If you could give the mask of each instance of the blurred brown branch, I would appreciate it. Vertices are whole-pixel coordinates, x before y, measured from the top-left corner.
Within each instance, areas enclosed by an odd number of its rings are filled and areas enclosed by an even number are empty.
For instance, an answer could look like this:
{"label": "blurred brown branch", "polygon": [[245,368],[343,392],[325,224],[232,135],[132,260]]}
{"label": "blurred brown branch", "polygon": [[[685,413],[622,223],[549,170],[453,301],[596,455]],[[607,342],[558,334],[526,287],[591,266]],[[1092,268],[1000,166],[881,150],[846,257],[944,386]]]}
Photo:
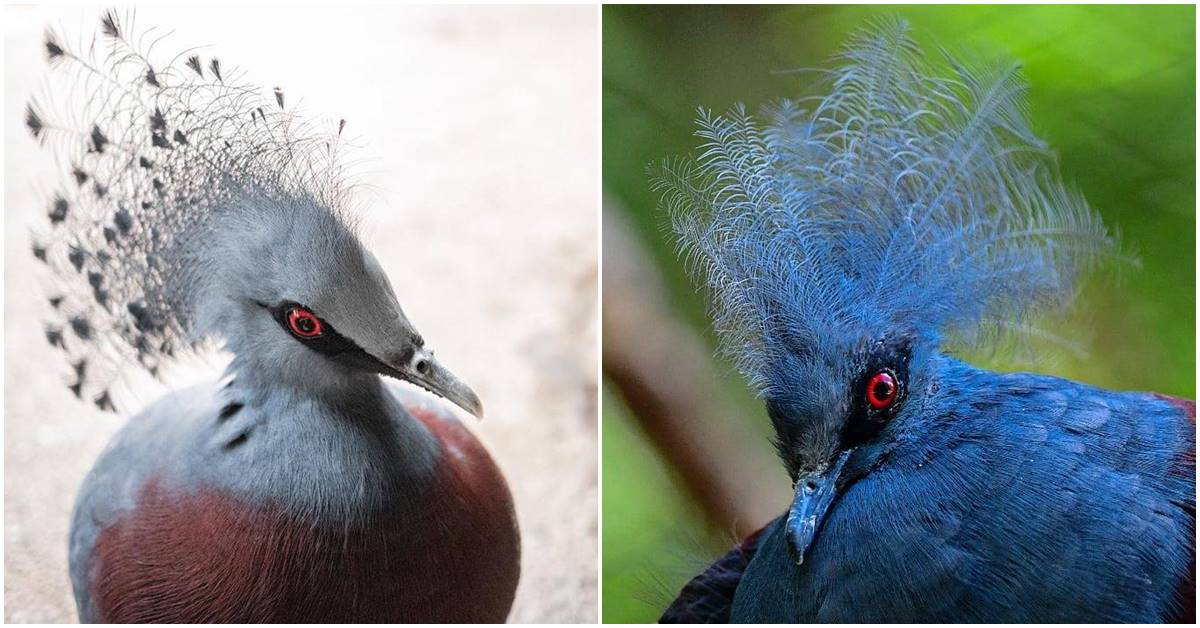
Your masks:
{"label": "blurred brown branch", "polygon": [[661,455],[673,467],[692,498],[701,506],[709,523],[722,531],[744,536],[762,526],[781,510],[778,490],[786,487],[784,481],[772,482],[779,473],[774,461],[746,430],[737,430],[731,421],[738,419],[732,403],[721,394],[707,345],[695,331],[681,321],[662,297],[668,292],[653,260],[638,242],[623,208],[610,197],[605,198],[603,212],[603,371]]}

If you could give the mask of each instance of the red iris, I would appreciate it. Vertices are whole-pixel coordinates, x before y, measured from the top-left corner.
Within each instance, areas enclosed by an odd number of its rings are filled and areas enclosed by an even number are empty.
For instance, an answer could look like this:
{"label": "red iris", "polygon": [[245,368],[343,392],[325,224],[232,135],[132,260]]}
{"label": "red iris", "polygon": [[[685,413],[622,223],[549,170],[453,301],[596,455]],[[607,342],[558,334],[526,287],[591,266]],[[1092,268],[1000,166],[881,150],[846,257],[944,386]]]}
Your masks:
{"label": "red iris", "polygon": [[897,399],[898,385],[893,375],[886,371],[880,371],[870,378],[867,384],[866,391],[866,399],[873,408],[880,410],[888,408]]}
{"label": "red iris", "polygon": [[287,314],[287,319],[290,330],[296,335],[302,338],[314,338],[320,336],[323,332],[323,327],[319,318],[311,312],[302,308],[291,308]]}

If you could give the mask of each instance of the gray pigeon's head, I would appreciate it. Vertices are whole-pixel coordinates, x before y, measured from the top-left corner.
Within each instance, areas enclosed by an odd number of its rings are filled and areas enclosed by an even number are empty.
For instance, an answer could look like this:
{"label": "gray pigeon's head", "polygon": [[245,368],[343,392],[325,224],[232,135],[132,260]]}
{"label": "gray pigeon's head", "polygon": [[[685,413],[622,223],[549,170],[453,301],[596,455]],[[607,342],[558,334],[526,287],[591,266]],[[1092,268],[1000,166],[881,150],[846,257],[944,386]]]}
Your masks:
{"label": "gray pigeon's head", "polygon": [[[139,39],[113,11],[102,16],[98,41],[85,52],[74,50],[52,31],[43,44],[53,67],[102,75],[94,91],[64,89],[64,103],[32,102],[26,110],[26,124],[35,141],[50,145],[71,171],[48,205],[49,228],[35,238],[33,253],[54,271],[57,281],[46,338],[65,351],[76,375],[70,389],[111,410],[110,383],[126,365],[136,364],[156,375],[162,363],[208,339],[222,343],[236,355],[232,369],[239,379],[329,391],[354,378],[384,374],[419,385],[479,416],[481,403],[469,389],[438,364],[404,314],[381,267],[356,236],[346,208],[353,203],[338,155],[344,120],[332,131],[319,131],[287,108],[282,89],[266,91],[238,83],[238,73],[217,59],[156,57],[138,46]],[[44,112],[65,109],[81,112],[84,126],[70,125]]]}
{"label": "gray pigeon's head", "polygon": [[273,385],[288,384],[312,389],[335,388],[347,379],[369,374],[382,374],[413,383],[452,401],[478,417],[483,411],[476,395],[435,360],[419,332],[407,318],[381,265],[358,238],[350,221],[309,198],[262,198],[253,196],[241,201],[242,208],[228,214],[232,223],[211,226],[204,251],[195,253],[210,277],[193,282],[196,332],[224,337],[226,345],[236,356],[235,368],[241,374],[267,375]]}

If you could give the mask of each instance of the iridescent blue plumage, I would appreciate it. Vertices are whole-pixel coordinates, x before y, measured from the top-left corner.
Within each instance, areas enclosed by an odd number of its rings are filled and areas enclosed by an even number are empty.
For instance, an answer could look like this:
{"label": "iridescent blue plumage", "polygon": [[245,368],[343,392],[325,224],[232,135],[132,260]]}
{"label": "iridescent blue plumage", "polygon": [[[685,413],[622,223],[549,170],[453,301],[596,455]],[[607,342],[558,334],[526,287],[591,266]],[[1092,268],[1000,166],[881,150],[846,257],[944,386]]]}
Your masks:
{"label": "iridescent blue plumage", "polygon": [[[976,369],[948,356],[957,346],[992,347],[1008,332],[1029,332],[1035,318],[1069,305],[1083,272],[1117,254],[1115,241],[1081,196],[1063,184],[1048,148],[1029,128],[1022,81],[1015,65],[970,71],[947,56],[943,64],[927,60],[900,22],[887,22],[855,36],[826,77],[824,96],[776,105],[755,117],[738,107],[723,117],[700,111],[701,154],[696,161],[667,162],[655,178],[690,267],[712,297],[714,323],[724,349],[767,403],[783,461],[797,487],[794,504],[760,538],[741,580],[730,578],[727,560],[718,580],[702,574],[665,616],[666,620],[819,621],[1161,621],[1189,611],[1176,594],[1194,580],[1195,429],[1186,403],[1145,395],[1116,393],[1039,375],[1002,375]],[[696,602],[718,590],[733,603]],[[704,618],[688,615],[687,608],[717,611]]]}
{"label": "iridescent blue plumage", "polygon": [[1115,393],[1056,378],[1026,374],[998,375],[942,357],[933,366],[940,389],[923,400],[925,407],[905,428],[909,441],[899,445],[885,440],[860,446],[861,460],[878,460],[873,450],[886,451],[886,460],[845,490],[800,569],[790,561],[779,522],[769,526],[744,574],[731,608],[731,621],[826,622],[1156,622],[1194,617],[1194,502],[1194,426],[1173,401],[1149,394]]}

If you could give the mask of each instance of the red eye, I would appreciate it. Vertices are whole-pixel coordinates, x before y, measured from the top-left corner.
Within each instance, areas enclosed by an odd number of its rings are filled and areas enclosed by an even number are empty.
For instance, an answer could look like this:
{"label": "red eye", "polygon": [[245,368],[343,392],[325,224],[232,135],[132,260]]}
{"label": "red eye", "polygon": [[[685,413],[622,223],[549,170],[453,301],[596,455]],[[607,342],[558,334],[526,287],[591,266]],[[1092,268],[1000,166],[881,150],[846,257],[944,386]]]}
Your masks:
{"label": "red eye", "polygon": [[299,337],[307,339],[319,337],[323,332],[323,327],[319,318],[311,312],[302,308],[292,308],[287,313],[287,319],[290,330]]}
{"label": "red eye", "polygon": [[898,385],[894,376],[889,371],[880,371],[869,379],[866,389],[866,399],[873,408],[880,410],[888,408],[897,399]]}

